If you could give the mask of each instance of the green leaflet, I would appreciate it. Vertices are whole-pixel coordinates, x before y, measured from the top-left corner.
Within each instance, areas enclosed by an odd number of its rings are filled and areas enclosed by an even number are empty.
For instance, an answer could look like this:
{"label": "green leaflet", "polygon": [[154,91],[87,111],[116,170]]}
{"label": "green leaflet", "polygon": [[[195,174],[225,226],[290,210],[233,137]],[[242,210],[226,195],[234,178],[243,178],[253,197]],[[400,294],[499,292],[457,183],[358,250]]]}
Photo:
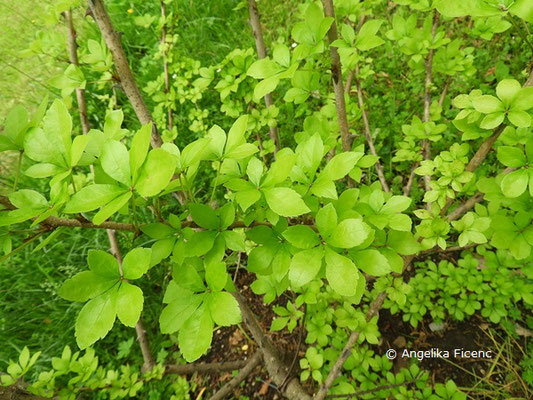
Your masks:
{"label": "green leaflet", "polygon": [[278,215],[288,217],[294,217],[309,212],[310,210],[297,192],[292,189],[279,187],[281,188],[273,188],[264,190],[265,197],[269,207]]}
{"label": "green leaflet", "polygon": [[361,244],[365,241],[369,234],[370,227],[360,219],[347,219],[340,222],[330,235],[329,239],[327,239],[328,243],[335,247],[344,248],[351,248]]}
{"label": "green leaflet", "polygon": [[318,247],[316,248],[302,251],[295,254],[292,259],[289,269],[289,279],[294,286],[299,287],[308,283],[316,277],[322,265],[323,251],[322,247]]}
{"label": "green leaflet", "polygon": [[212,320],[218,325],[225,326],[229,326],[237,324],[242,321],[240,309],[237,301],[229,292],[214,292],[207,296],[206,303],[211,315]]}
{"label": "green leaflet", "polygon": [[287,228],[282,234],[285,239],[294,246],[302,249],[306,249],[314,247],[319,244],[319,239],[317,234],[308,226],[300,225],[296,225]]}
{"label": "green leaflet", "polygon": [[357,291],[357,285],[359,277],[359,273],[353,262],[348,258],[338,254],[330,249],[326,247],[325,251],[326,277],[332,288],[339,294],[343,296],[354,296]]}
{"label": "green leaflet", "polygon": [[226,264],[223,262],[211,262],[205,264],[205,278],[208,285],[210,289],[216,292],[220,292],[225,286],[229,276],[226,271]]}
{"label": "green leaflet", "polygon": [[129,199],[133,196],[131,192],[127,192],[120,195],[116,198],[100,209],[100,210],[93,218],[93,223],[97,225],[102,223],[128,203]]}
{"label": "green leaflet", "polygon": [[519,196],[526,191],[530,178],[531,173],[527,170],[523,169],[511,172],[504,177],[501,182],[501,189],[503,194],[507,197],[511,198],[515,198]]}
{"label": "green leaflet", "polygon": [[358,268],[370,275],[375,276],[382,276],[391,272],[391,268],[389,264],[388,259],[377,250],[373,249],[366,250],[358,251],[353,253],[353,258]]}
{"label": "green leaflet", "polygon": [[84,349],[95,343],[98,340],[106,336],[113,326],[116,317],[117,297],[118,288],[112,288],[101,295],[94,298],[84,305],[77,317],[75,327],[75,334],[77,343],[80,349]]}
{"label": "green leaflet", "polygon": [[167,186],[173,176],[175,168],[175,161],[172,155],[162,149],[153,149],[148,155],[145,162],[140,170],[137,182],[135,184],[135,188],[141,196],[146,197],[155,196]]}
{"label": "green leaflet", "polygon": [[73,195],[70,200],[66,205],[63,211],[66,213],[76,213],[92,211],[107,204],[121,195],[125,194],[125,189],[116,185],[104,184],[94,184],[83,188]]}
{"label": "green leaflet", "polygon": [[134,135],[129,153],[129,159],[130,169],[132,176],[132,181],[136,183],[138,172],[145,160],[148,153],[149,148],[152,129],[152,123],[145,125]]}
{"label": "green leaflet", "polygon": [[151,250],[146,248],[135,248],[128,253],[124,258],[122,267],[124,276],[125,278],[134,280],[139,278],[146,273],[150,266],[151,254]]}
{"label": "green leaflet", "polygon": [[103,145],[102,154],[100,159],[101,165],[106,174],[117,181],[128,187],[132,185],[131,177],[131,173],[129,161],[129,154],[125,145],[118,141],[114,140],[109,140]]}
{"label": "green leaflet", "polygon": [[109,279],[114,279],[118,281],[120,276],[118,263],[115,258],[110,254],[104,251],[100,250],[89,250],[87,261],[91,270],[96,274]]}
{"label": "green leaflet", "polygon": [[191,317],[186,320],[178,335],[178,341],[180,349],[185,359],[189,362],[193,362],[202,356],[208,349],[211,343],[214,325],[208,308],[204,305],[195,310]]}
{"label": "green leaflet", "polygon": [[118,282],[116,278],[111,278],[107,276],[98,275],[98,274],[92,271],[83,271],[70,278],[65,281],[58,291],[58,295],[67,300],[79,302],[84,302],[105,292],[115,285]]}
{"label": "green leaflet", "polygon": [[164,308],[160,316],[159,321],[162,334],[163,333],[173,333],[181,330],[184,324],[198,308],[202,302],[205,296],[204,295],[196,294],[187,291],[173,297],[169,304]]}
{"label": "green leaflet", "polygon": [[130,327],[134,327],[138,321],[143,307],[144,298],[142,290],[138,287],[130,284],[126,282],[122,282],[118,290],[116,306],[117,308],[117,315],[120,321],[125,325]]}

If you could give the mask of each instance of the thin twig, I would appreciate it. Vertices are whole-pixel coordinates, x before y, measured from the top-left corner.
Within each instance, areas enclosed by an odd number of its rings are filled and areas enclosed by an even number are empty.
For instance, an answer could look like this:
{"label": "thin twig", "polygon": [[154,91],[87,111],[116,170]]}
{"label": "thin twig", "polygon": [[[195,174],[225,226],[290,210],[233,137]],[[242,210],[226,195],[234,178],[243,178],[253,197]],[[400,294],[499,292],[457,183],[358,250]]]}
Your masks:
{"label": "thin twig", "polygon": [[[367,111],[365,106],[363,93],[360,81],[358,77],[359,75],[359,67],[360,66],[356,65],[354,75],[357,89],[357,93],[359,108],[361,109],[364,129],[363,130],[368,146],[372,154],[376,157],[378,156],[371,133]],[[378,159],[375,165],[376,171],[380,182],[382,187],[385,192],[391,192],[385,178],[382,165]]]}
{"label": "thin twig", "polygon": [[[346,344],[322,385],[315,395],[313,400],[324,400],[335,380],[341,373],[343,365],[352,352],[352,349],[359,339],[360,333],[359,331],[352,331]],[[380,308],[381,308],[386,297],[386,292],[381,292],[370,305],[366,315],[366,320],[369,321],[379,313]]]}
{"label": "thin twig", "polygon": [[[164,1],[161,1],[161,15],[163,20],[163,24],[161,32],[161,40],[163,64],[164,74],[164,86],[165,92],[167,95],[170,91],[170,80],[168,64],[167,50],[166,46],[167,30],[166,5]],[[173,127],[173,117],[172,108],[169,106],[167,114],[167,128],[170,132]]]}
{"label": "thin twig", "polygon": [[239,373],[212,396],[209,400],[221,400],[230,394],[243,380],[247,378],[250,374],[261,362],[262,357],[260,350],[251,357],[245,367],[242,368]]}
{"label": "thin twig", "polygon": [[234,361],[230,361],[211,363],[195,363],[183,365],[167,365],[165,370],[165,374],[188,375],[196,373],[203,374],[218,373],[231,371],[238,370],[245,367],[250,360],[236,360]]}
{"label": "thin twig", "polygon": [[[429,49],[428,55],[426,61],[425,67],[426,71],[426,75],[424,89],[424,109],[423,122],[430,122],[431,93],[431,88],[433,77],[433,65],[434,49]],[[422,151],[424,160],[431,160],[431,149],[429,139],[423,139],[422,144]],[[439,13],[435,11],[434,12],[432,31],[432,37],[434,38],[436,33],[439,17]],[[431,175],[424,175],[424,184],[426,192],[431,191],[430,181],[431,183]],[[429,201],[426,205],[428,210],[432,209]]]}
{"label": "thin twig", "polygon": [[[260,20],[257,4],[255,0],[248,0],[250,22],[255,40],[257,53],[259,59],[263,59],[267,56]],[[280,148],[280,142],[279,135],[277,127],[270,127],[269,134],[274,143],[276,153]],[[273,101],[271,93],[267,93],[264,98],[265,104],[267,108],[273,105]]]}
{"label": "thin twig", "polygon": [[92,16],[97,24],[106,43],[112,55],[117,74],[120,80],[121,86],[131,103],[134,110],[141,124],[144,125],[152,123],[152,129],[151,142],[153,147],[160,147],[163,143],[158,133],[152,117],[136,84],[120,39],[120,37],[114,28],[102,0],[88,0],[87,2]]}
{"label": "thin twig", "polygon": [[[279,353],[269,337],[264,333],[252,311],[248,306],[244,298],[239,293],[232,293],[238,302],[242,314],[243,320],[250,331],[256,343],[263,354],[264,363],[271,379],[279,388],[284,380],[289,367],[283,362]],[[312,400],[311,396],[307,394],[300,384],[299,379],[294,377],[287,382],[282,391],[287,398],[293,400]]]}
{"label": "thin twig", "polygon": [[342,80],[342,68],[340,58],[337,47],[330,45],[338,38],[334,7],[332,0],[322,0],[325,16],[333,18],[333,21],[328,32],[328,39],[330,46],[331,70],[331,75],[335,96],[335,102],[339,127],[341,138],[343,151],[350,151],[351,147],[351,137],[349,131],[346,111],[344,87]]}
{"label": "thin twig", "polygon": [[404,188],[403,193],[404,196],[409,196],[413,186],[415,179],[415,175],[416,177],[415,171],[418,167],[420,163],[417,161],[412,165],[409,177],[407,183]]}
{"label": "thin twig", "polygon": [[[72,64],[79,67],[79,61],[77,51],[78,45],[77,47],[76,39],[77,35],[74,26],[72,18],[72,14],[70,10],[66,10],[64,14],[67,27],[67,33],[69,52],[69,59]],[[76,95],[80,117],[81,125],[83,134],[87,134],[90,129],[90,125],[88,119],[86,101],[85,94],[85,90],[80,88],[76,88]]]}

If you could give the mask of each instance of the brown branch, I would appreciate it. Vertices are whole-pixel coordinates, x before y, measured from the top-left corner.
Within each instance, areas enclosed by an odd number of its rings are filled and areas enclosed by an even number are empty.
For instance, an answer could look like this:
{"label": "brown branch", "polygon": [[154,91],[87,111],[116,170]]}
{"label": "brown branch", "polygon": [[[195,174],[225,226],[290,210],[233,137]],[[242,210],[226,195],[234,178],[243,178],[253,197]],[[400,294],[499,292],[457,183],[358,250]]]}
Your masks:
{"label": "brown branch", "polygon": [[46,398],[41,396],[35,395],[27,391],[24,387],[22,383],[18,383],[8,386],[0,386],[0,399],[9,400],[46,400]]}
{"label": "brown branch", "polygon": [[442,91],[438,101],[438,105],[441,107],[442,107],[449,89],[449,87],[451,83],[451,79],[448,79],[445,83],[445,84]]}
{"label": "brown branch", "polygon": [[418,167],[420,163],[418,161],[416,162],[415,162],[411,168],[410,174],[408,180],[408,181],[404,188],[403,193],[404,196],[409,196],[413,186],[415,179],[415,175],[416,177],[415,171]]}
{"label": "brown branch", "polygon": [[[279,388],[285,380],[287,372],[289,368],[282,359],[278,351],[272,342],[270,338],[266,336],[253,313],[246,303],[245,299],[239,293],[232,293],[239,304],[243,319],[263,355],[264,363],[270,377]],[[283,395],[292,400],[312,400],[311,396],[302,388],[297,377],[292,377],[286,381],[285,386],[281,390]]]}
{"label": "brown branch", "polygon": [[462,204],[453,211],[447,217],[448,221],[453,221],[458,219],[471,209],[478,203],[482,201],[484,197],[484,193],[477,193],[466,201],[466,202]]}
{"label": "brown branch", "polygon": [[[72,15],[71,11],[68,10],[64,12],[64,14],[67,27],[67,33],[69,53],[69,57],[70,63],[74,65],[79,67],[79,61],[77,51],[78,47],[76,41],[77,34],[73,24]],[[77,87],[76,91],[76,95],[80,117],[82,129],[83,134],[87,134],[90,129],[90,124],[88,120],[87,109],[85,95],[85,90]]]}
{"label": "brown branch", "polygon": [[212,396],[209,400],[222,400],[232,392],[243,380],[247,378],[250,374],[261,362],[262,357],[260,352],[258,351],[250,358],[245,367],[242,368],[239,373]]}
{"label": "brown branch", "polygon": [[[361,84],[358,78],[359,72],[359,67],[357,64],[355,68],[355,74],[351,76],[355,76],[355,81],[357,89],[357,93],[359,108],[361,109],[364,129],[363,130],[367,143],[372,154],[376,157],[378,157],[373,140],[370,127],[369,122],[367,111],[364,103],[364,99]],[[375,165],[376,171],[380,182],[382,187],[385,192],[391,192],[385,178],[382,165],[378,159]]]}
{"label": "brown branch", "polygon": [[[248,0],[250,22],[255,40],[257,53],[259,59],[264,59],[267,55],[261,26],[257,4],[255,0]],[[270,127],[269,135],[273,141],[275,146],[275,153],[280,149],[280,142],[279,135],[277,127]],[[267,108],[273,105],[273,101],[271,93],[267,93],[264,98],[265,104]]]}
{"label": "brown branch", "polygon": [[95,229],[105,229],[122,230],[134,232],[136,231],[135,225],[128,223],[123,223],[111,221],[106,221],[99,225],[97,225],[89,221],[82,221],[74,219],[70,219],[54,217],[49,217],[40,224],[48,225],[54,227],[64,226],[67,227],[75,227]]}
{"label": "brown branch", "polygon": [[[430,122],[431,93],[431,88],[433,77],[433,72],[432,68],[434,53],[434,49],[429,49],[428,57],[427,57],[425,65],[426,73],[424,95],[424,109],[423,122]],[[422,142],[422,151],[424,160],[431,160],[431,149],[429,139],[424,139]],[[432,30],[432,37],[434,38],[436,33],[439,17],[439,13],[435,11],[434,14]],[[432,178],[428,175],[424,175],[424,184],[426,192],[431,190],[430,182]],[[428,210],[431,208],[431,203],[428,202],[426,206]]]}
{"label": "brown branch", "polygon": [[[315,400],[324,400],[335,380],[341,373],[343,365],[352,352],[352,349],[359,339],[360,333],[359,331],[353,331],[350,336],[347,342],[324,382],[313,398]],[[380,308],[381,308],[386,297],[386,292],[381,292],[372,303],[371,303],[366,315],[366,321],[369,321],[379,313]]]}
{"label": "brown branch", "polygon": [[351,147],[351,139],[348,126],[344,93],[344,86],[342,80],[342,68],[340,58],[337,47],[330,45],[338,38],[334,7],[332,0],[322,0],[325,16],[334,18],[332,24],[328,32],[328,39],[330,46],[331,70],[331,75],[335,96],[335,102],[339,127],[340,131],[343,151],[350,151]]}
{"label": "brown branch", "polygon": [[[163,24],[161,34],[161,41],[163,61],[164,75],[164,84],[165,92],[167,95],[170,91],[170,81],[168,64],[166,44],[167,31],[166,26],[167,23],[166,18],[166,5],[164,1],[161,1],[161,15],[163,20]],[[169,107],[167,115],[167,127],[170,132],[173,127],[173,116],[172,109]]]}
{"label": "brown branch", "polygon": [[211,363],[197,363],[182,365],[167,365],[165,370],[165,374],[190,375],[195,373],[204,374],[213,374],[237,370],[244,368],[248,364],[249,360],[238,360],[234,361],[230,361]]}
{"label": "brown branch", "polygon": [[438,246],[436,246],[432,248],[421,251],[417,256],[417,258],[421,256],[426,256],[441,253],[458,252],[470,249],[478,245],[479,244],[473,243],[471,243],[465,246],[456,246],[448,247],[445,249],[443,249]]}
{"label": "brown branch", "polygon": [[152,131],[151,142],[153,147],[161,147],[162,141],[158,133],[152,117],[136,84],[120,39],[119,35],[114,29],[109,16],[102,1],[103,0],[88,0],[88,5],[92,16],[97,24],[106,43],[112,55],[117,73],[119,77],[122,88],[130,101],[135,112],[139,120],[142,125],[152,123]]}

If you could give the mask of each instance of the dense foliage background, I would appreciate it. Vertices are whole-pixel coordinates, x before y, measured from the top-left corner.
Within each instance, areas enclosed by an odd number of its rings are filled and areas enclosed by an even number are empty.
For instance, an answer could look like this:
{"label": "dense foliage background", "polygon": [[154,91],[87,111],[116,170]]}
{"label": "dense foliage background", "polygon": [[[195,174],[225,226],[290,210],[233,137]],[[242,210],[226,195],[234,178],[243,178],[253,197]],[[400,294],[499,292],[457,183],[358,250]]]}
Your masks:
{"label": "dense foliage background", "polygon": [[[0,398],[32,398],[253,399],[363,398],[368,399],[529,399],[533,392],[532,306],[533,302],[533,170],[532,112],[533,108],[533,4],[527,0],[360,0],[312,1],[244,0],[87,1],[69,0],[42,2],[0,0],[0,96],[0,344]],[[492,358],[401,356],[404,349],[420,352],[431,349],[492,350]],[[399,356],[389,360],[387,349],[394,349]]]}

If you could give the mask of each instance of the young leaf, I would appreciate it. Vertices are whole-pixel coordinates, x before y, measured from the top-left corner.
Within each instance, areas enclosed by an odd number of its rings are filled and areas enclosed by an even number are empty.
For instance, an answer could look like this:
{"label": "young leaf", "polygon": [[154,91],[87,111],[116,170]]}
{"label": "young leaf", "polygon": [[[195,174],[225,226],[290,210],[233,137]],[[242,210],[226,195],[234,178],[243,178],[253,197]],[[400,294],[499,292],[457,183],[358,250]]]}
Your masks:
{"label": "young leaf", "polygon": [[328,237],[334,230],[337,226],[337,214],[334,205],[330,203],[325,206],[319,210],[315,218],[318,230],[323,237]]}
{"label": "young leaf", "polygon": [[130,284],[126,282],[122,282],[118,290],[116,307],[118,319],[125,325],[133,328],[139,320],[143,305],[144,299],[142,290],[138,287]]}
{"label": "young leaf", "polygon": [[125,188],[116,185],[104,184],[93,184],[83,188],[74,194],[66,205],[63,211],[66,213],[78,213],[91,211],[103,206],[121,195],[125,193]]}
{"label": "young leaf", "polygon": [[99,225],[109,218],[112,215],[122,208],[129,200],[132,196],[132,193],[129,191],[121,195],[116,198],[100,209],[100,210],[93,218],[93,224]]}
{"label": "young leaf", "polygon": [[150,267],[151,249],[145,248],[136,248],[127,253],[124,258],[122,267],[125,278],[133,280],[140,278]]}
{"label": "young leaf", "polygon": [[348,219],[341,221],[333,231],[327,242],[333,246],[341,248],[351,248],[359,245],[366,240],[370,232],[370,227],[360,219]]}
{"label": "young leaf", "polygon": [[116,316],[117,289],[112,289],[96,297],[88,302],[81,310],[77,318],[75,326],[75,333],[77,344],[82,350],[93,344],[98,340],[106,336],[113,326]]}
{"label": "young leaf", "polygon": [[104,251],[100,250],[89,250],[88,256],[87,260],[89,265],[90,270],[96,274],[105,278],[117,280],[120,278],[119,268],[118,263],[115,258],[110,254]]}
{"label": "young leaf", "polygon": [[129,154],[129,161],[131,173],[133,178],[133,182],[135,183],[137,179],[138,172],[145,160],[149,150],[152,127],[152,123],[142,126],[137,133],[133,137],[131,146]]}
{"label": "young leaf", "polygon": [[174,173],[175,167],[175,161],[172,155],[162,149],[155,149],[150,151],[147,158],[140,171],[138,179],[135,185],[135,188],[140,195],[144,197],[149,197],[157,195],[160,192],[168,185]]}
{"label": "young leaf", "polygon": [[527,187],[529,179],[529,175],[527,170],[523,169],[511,172],[504,177],[501,182],[501,189],[504,196],[511,198],[515,198],[519,196],[524,193]]}
{"label": "young leaf", "polygon": [[294,246],[301,249],[308,249],[313,247],[319,244],[319,239],[317,234],[308,226],[300,225],[296,225],[287,228],[282,234],[285,239]]}
{"label": "young leaf", "polygon": [[359,277],[359,273],[353,262],[346,257],[340,255],[326,247],[325,254],[326,269],[325,273],[329,283],[333,289],[339,294],[343,296],[353,296],[356,294],[357,284]]}
{"label": "young leaf", "polygon": [[206,272],[205,273],[205,278],[208,285],[210,289],[216,292],[220,291],[225,287],[228,277],[226,270],[226,264],[223,262],[210,262],[205,265]]}
{"label": "young leaf", "polygon": [[106,276],[99,275],[92,271],[84,271],[77,274],[73,277],[66,280],[58,290],[58,295],[67,300],[79,302],[84,302],[101,294],[109,289],[119,281],[116,277],[110,278]]}
{"label": "young leaf", "polygon": [[184,324],[198,308],[202,302],[205,296],[188,292],[188,294],[183,293],[176,297],[174,297],[161,313],[159,321],[162,334],[168,334],[176,332],[182,328]]}
{"label": "young leaf", "polygon": [[280,187],[278,188],[265,189],[264,194],[269,207],[273,211],[280,216],[293,217],[309,212],[310,210],[297,192],[289,188]]}
{"label": "young leaf", "polygon": [[213,230],[217,230],[219,227],[219,222],[216,214],[214,210],[210,207],[204,204],[190,204],[189,208],[193,221],[199,226],[205,229]]}
{"label": "young leaf", "polygon": [[103,145],[102,154],[100,159],[102,168],[110,177],[127,186],[131,186],[131,175],[128,150],[125,145],[118,141],[114,140],[109,140]]}
{"label": "young leaf", "polygon": [[497,157],[500,162],[504,165],[508,167],[514,168],[518,168],[524,166],[527,161],[525,156],[522,150],[518,148],[510,146],[500,146],[497,151]]}
{"label": "young leaf", "polygon": [[245,143],[245,134],[247,126],[248,121],[248,117],[249,116],[245,115],[238,118],[234,123],[228,132],[227,139],[224,151],[227,154],[241,145]]}
{"label": "young leaf", "polygon": [[377,250],[373,249],[369,249],[367,250],[359,251],[354,253],[354,259],[358,268],[362,270],[366,273],[373,276],[382,276],[390,272],[391,268],[389,264],[388,259]]}
{"label": "young leaf", "polygon": [[299,287],[308,283],[314,279],[320,270],[322,264],[323,252],[322,246],[317,248],[301,251],[294,255],[289,268],[289,279],[292,285]]}
{"label": "young leaf", "polygon": [[242,321],[240,309],[237,301],[229,292],[212,292],[209,296],[206,302],[213,320],[217,325],[228,326],[238,324]]}
{"label": "young leaf", "polygon": [[188,318],[179,332],[178,341],[180,349],[185,359],[189,362],[193,362],[202,356],[208,349],[212,341],[213,321],[209,311],[206,306],[201,306]]}
{"label": "young leaf", "polygon": [[67,165],[70,165],[71,140],[72,120],[70,115],[63,101],[59,100],[55,100],[44,116],[43,123],[43,129],[49,139],[52,137],[58,138],[61,145],[57,150],[64,154]]}

